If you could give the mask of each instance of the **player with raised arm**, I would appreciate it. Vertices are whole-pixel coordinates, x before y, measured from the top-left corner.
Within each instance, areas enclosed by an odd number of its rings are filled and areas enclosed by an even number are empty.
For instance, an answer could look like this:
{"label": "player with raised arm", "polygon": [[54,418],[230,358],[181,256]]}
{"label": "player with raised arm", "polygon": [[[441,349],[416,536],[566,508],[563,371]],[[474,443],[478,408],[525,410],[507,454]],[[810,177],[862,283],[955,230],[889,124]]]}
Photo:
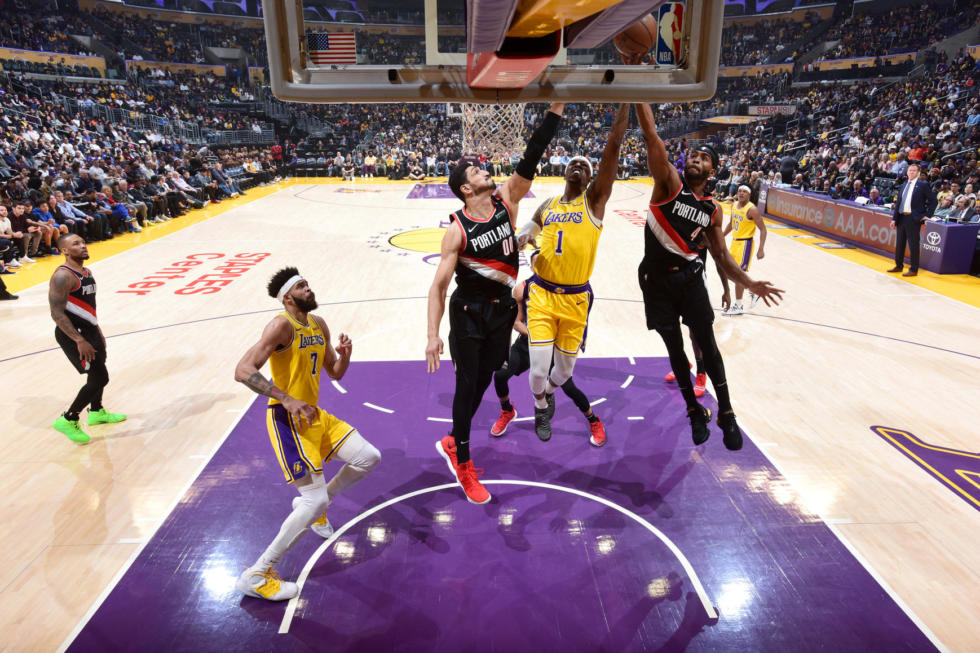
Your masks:
{"label": "player with raised arm", "polygon": [[449,301],[449,343],[456,379],[452,413],[452,433],[436,443],[436,448],[446,461],[469,501],[480,504],[488,502],[492,496],[480,482],[470,452],[471,419],[494,375],[507,358],[511,331],[518,308],[510,292],[516,283],[519,256],[516,232],[517,206],[530,188],[538,163],[557,130],[564,104],[553,103],[533,134],[513,174],[498,188],[489,172],[462,160],[449,175],[449,188],[465,205],[449,217],[451,223],[442,240],[440,262],[428,294],[426,359],[428,373],[438,370],[444,346],[438,330],[445,308],[447,289],[455,271],[457,287]]}
{"label": "player with raised arm", "polygon": [[701,348],[707,374],[713,383],[719,406],[718,423],[723,432],[725,446],[732,451],[742,448],[742,437],[731,404],[724,366],[712,329],[714,314],[709,300],[700,250],[707,247],[715,262],[728,278],[748,288],[767,303],[778,303],[783,292],[764,281],[755,281],[740,269],[727,250],[722,232],[722,209],[705,192],[706,183],[718,165],[718,154],[708,144],[695,147],[688,154],[683,175],[671,163],[665,145],[657,133],[651,107],[646,104],[637,104],[637,113],[647,148],[648,163],[654,186],[647,214],[644,255],[638,270],[639,282],[643,295],[648,329],[657,330],[663,338],[678,385],[685,400],[694,443],[698,445],[708,440],[710,411],[699,404],[691,384],[688,359],[684,350],[680,322],[684,322]]}

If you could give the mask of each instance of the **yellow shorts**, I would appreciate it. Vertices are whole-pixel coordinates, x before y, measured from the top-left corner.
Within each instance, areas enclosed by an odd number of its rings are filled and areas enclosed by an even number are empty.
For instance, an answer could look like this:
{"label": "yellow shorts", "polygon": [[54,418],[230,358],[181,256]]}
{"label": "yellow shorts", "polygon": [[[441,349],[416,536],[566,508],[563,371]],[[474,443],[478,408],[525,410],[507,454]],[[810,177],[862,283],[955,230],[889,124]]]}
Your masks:
{"label": "yellow shorts", "polygon": [[562,294],[553,293],[528,281],[530,285],[527,306],[529,341],[531,346],[552,344],[565,355],[576,356],[582,347],[584,334],[587,325],[590,299],[590,293]]}
{"label": "yellow shorts", "polygon": [[744,271],[749,271],[753,252],[753,248],[754,238],[750,238],[733,240],[729,250],[737,265]]}
{"label": "yellow shorts", "polygon": [[318,415],[312,426],[305,423],[301,430],[281,403],[268,406],[267,417],[267,426],[271,442],[287,482],[291,483],[298,478],[305,476],[307,468],[314,473],[322,473],[324,462],[329,460],[334,453],[355,429],[345,422],[331,415],[322,409],[318,409]]}

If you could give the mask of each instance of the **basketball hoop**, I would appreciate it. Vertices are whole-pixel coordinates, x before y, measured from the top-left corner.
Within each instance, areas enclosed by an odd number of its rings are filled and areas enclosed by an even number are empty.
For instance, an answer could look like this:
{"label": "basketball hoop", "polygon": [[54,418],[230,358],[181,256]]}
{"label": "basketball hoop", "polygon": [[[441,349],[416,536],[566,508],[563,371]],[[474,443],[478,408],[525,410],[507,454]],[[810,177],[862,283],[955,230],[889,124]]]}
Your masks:
{"label": "basketball hoop", "polygon": [[461,114],[463,137],[463,154],[477,156],[483,152],[489,158],[496,154],[509,157],[514,153],[523,151],[526,144],[524,121],[525,104],[461,104]]}

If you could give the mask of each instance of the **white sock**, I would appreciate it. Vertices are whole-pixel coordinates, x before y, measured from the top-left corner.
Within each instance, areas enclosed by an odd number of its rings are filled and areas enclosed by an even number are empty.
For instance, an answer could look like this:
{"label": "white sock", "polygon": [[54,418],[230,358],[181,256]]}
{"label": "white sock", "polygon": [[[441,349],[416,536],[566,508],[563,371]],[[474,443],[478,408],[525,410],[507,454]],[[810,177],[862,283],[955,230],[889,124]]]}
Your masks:
{"label": "white sock", "polygon": [[275,566],[286,552],[295,545],[308,530],[310,526],[329,504],[329,498],[321,473],[313,476],[313,482],[302,486],[297,486],[301,499],[283,523],[278,534],[253,567],[261,569]]}

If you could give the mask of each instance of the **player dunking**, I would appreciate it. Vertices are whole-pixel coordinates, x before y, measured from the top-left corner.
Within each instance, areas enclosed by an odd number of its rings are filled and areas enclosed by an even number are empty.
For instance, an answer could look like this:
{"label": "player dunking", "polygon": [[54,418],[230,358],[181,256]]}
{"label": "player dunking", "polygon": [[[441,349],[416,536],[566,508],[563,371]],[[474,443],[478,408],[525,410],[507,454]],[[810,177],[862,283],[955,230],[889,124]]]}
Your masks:
{"label": "player dunking", "polygon": [[[261,395],[268,396],[267,428],[272,445],[287,483],[294,484],[299,494],[292,502],[292,511],[282,524],[279,533],[255,563],[240,575],[236,589],[249,596],[275,601],[292,599],[299,592],[296,583],[282,581],[274,568],[282,556],[311,528],[323,538],[329,537],[334,532],[326,518],[326,511],[333,498],[370,473],[380,461],[380,453],[350,425],[317,407],[322,369],[333,380],[340,380],[348,370],[352,349],[352,341],[341,332],[336,349],[332,346],[329,329],[323,319],[311,313],[317,306],[315,294],[295,267],[287,267],[277,272],[268,283],[268,293],[282,303],[285,309],[266,326],[259,341],[247,351],[236,367],[235,379]],[[323,465],[332,458],[346,462],[328,484],[323,478]],[[266,361],[270,362],[272,381],[267,380],[260,372]]]}
{"label": "player dunking", "polygon": [[557,103],[552,105],[533,134],[513,174],[498,189],[489,172],[461,161],[449,176],[449,187],[465,206],[452,215],[441,245],[441,259],[428,294],[427,316],[428,320],[426,355],[428,373],[437,370],[444,345],[438,334],[449,283],[455,270],[457,287],[449,301],[449,341],[456,379],[452,413],[452,433],[435,444],[470,502],[481,504],[490,501],[491,495],[479,481],[470,453],[470,433],[472,418],[495,372],[507,358],[511,329],[518,309],[510,293],[516,282],[519,257],[515,230],[518,203],[529,190],[540,158],[555,134],[564,105]]}
{"label": "player dunking", "polygon": [[49,284],[49,305],[51,315],[56,325],[55,338],[78,372],[87,376],[86,381],[67,411],[57,418],[52,426],[74,442],[82,444],[89,442],[90,438],[79,426],[80,413],[88,405],[88,425],[125,421],[126,415],[107,412],[102,405],[103,391],[109,380],[106,364],[106,342],[98,323],[96,311],[96,283],[90,270],[82,265],[90,257],[83,237],[66,233],[57,240],[57,247],[65,256],[65,262],[54,273]]}
{"label": "player dunking", "polygon": [[[733,231],[733,239],[729,249],[733,258],[744,272],[749,271],[752,258],[755,232],[759,231],[759,245],[757,255],[758,260],[765,258],[764,250],[767,234],[765,222],[757,206],[750,201],[751,189],[746,185],[740,185],[737,191],[736,200],[732,207],[732,216],[723,233],[726,236]],[[736,281],[735,286],[735,301],[725,315],[740,315],[744,313],[742,299],[745,287]],[[758,300],[758,296],[753,294],[749,309],[754,308]]]}
{"label": "player dunking", "polygon": [[620,146],[628,119],[629,105],[621,104],[618,109],[599,164],[599,172],[593,181],[592,165],[586,157],[576,156],[570,160],[565,171],[565,188],[562,195],[550,198],[540,205],[531,221],[521,229],[520,245],[541,233],[541,251],[526,289],[530,354],[529,384],[535,401],[535,432],[544,442],[551,438],[551,418],[554,412],[554,392],[570,378],[584,337],[593,296],[589,281],[594,265],[603,223],[605,205],[610,196],[618,167]]}
{"label": "player dunking", "polygon": [[654,185],[647,215],[644,257],[638,269],[639,282],[643,295],[648,329],[657,329],[665,343],[672,367],[688,409],[694,444],[701,444],[708,439],[710,411],[698,403],[690,381],[688,360],[684,349],[679,319],[688,325],[703,354],[706,371],[714,386],[719,406],[718,424],[723,429],[725,447],[734,451],[742,447],[742,437],[732,409],[722,357],[717,347],[712,328],[714,316],[705,284],[704,265],[698,251],[707,247],[717,266],[731,279],[747,287],[766,302],[778,303],[782,292],[767,282],[753,280],[739,268],[725,247],[721,226],[721,209],[705,192],[706,181],[718,166],[718,156],[712,148],[704,144],[690,152],[683,175],[671,164],[665,145],[657,134],[651,107],[646,104],[637,104],[637,111],[648,152],[648,162]]}
{"label": "player dunking", "polygon": [[[510,378],[518,376],[530,368],[530,358],[526,317],[526,304],[524,293],[526,282],[522,281],[515,286],[513,295],[518,304],[518,314],[514,324],[514,329],[519,335],[511,347],[509,357],[501,369],[494,372],[494,384],[497,395],[501,403],[501,413],[490,430],[491,436],[500,437],[505,433],[510,422],[517,416],[517,412],[510,400],[508,383]],[[606,441],[604,426],[599,418],[593,411],[586,395],[575,384],[571,377],[560,386],[563,391],[583,414],[588,422],[590,431],[590,442],[595,446],[603,446]],[[535,258],[539,252],[535,250],[529,258],[529,267],[533,270]]]}

